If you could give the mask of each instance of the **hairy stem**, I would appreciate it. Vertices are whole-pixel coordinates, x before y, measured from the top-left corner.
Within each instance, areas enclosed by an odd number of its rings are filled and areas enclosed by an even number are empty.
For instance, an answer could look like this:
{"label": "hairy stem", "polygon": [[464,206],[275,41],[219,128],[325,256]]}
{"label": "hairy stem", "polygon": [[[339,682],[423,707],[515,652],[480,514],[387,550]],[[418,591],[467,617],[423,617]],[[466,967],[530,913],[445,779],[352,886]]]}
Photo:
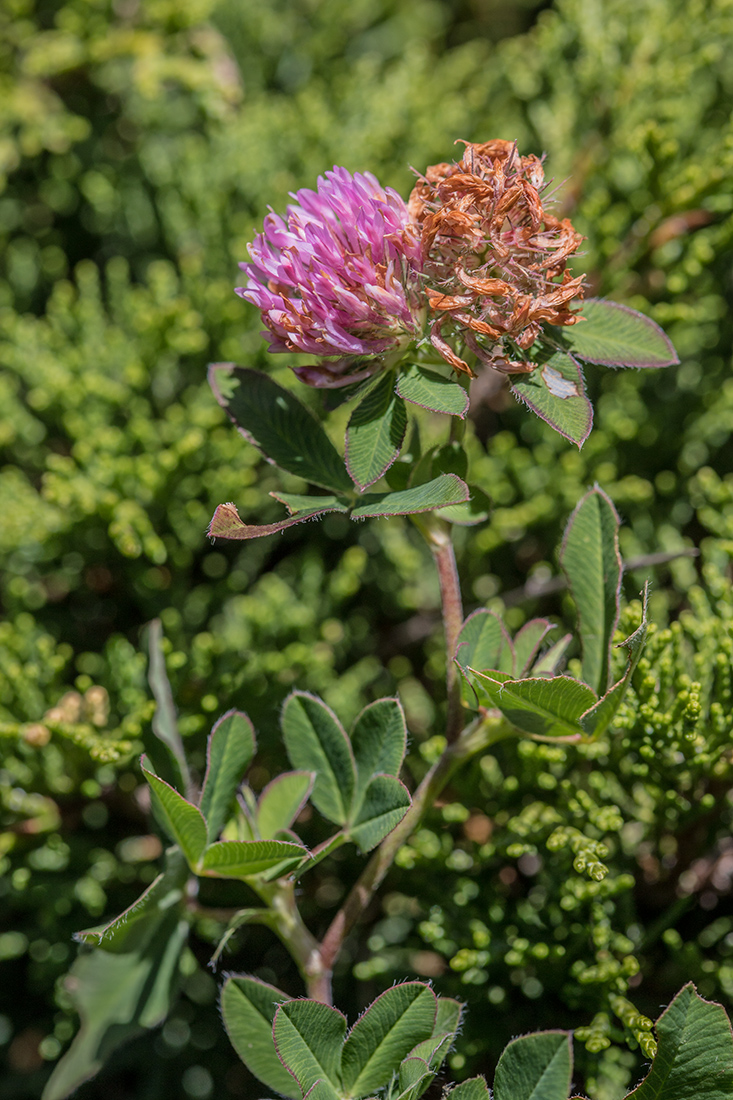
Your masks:
{"label": "hairy stem", "polygon": [[269,925],[278,936],[295,962],[306,985],[309,996],[330,1005],[332,1004],[331,980],[331,967],[324,964],[319,943],[305,925],[296,903],[294,883],[280,880],[275,883],[257,887],[257,894],[268,904],[270,912]]}
{"label": "hairy stem", "polygon": [[456,562],[451,538],[450,527],[446,524],[433,524],[422,528],[435,561],[439,577],[446,650],[446,683],[447,703],[446,736],[448,743],[452,744],[460,735],[463,719],[461,704],[461,690],[460,675],[454,659],[459,634],[463,624],[463,608]]}

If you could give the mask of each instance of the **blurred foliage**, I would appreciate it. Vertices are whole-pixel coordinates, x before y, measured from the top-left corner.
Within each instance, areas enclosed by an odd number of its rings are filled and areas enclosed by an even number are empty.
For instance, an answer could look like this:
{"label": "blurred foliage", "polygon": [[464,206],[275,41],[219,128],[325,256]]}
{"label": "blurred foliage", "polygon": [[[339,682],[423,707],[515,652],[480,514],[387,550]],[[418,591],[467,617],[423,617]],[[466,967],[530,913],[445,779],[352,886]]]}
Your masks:
{"label": "blurred foliage", "polygon": [[[244,517],[265,522],[280,513],[267,494],[283,481],[229,428],[205,384],[204,365],[217,358],[270,367],[288,385],[288,369],[263,351],[258,317],[232,294],[237,264],[264,214],[334,163],[370,171],[407,194],[415,168],[450,157],[454,139],[517,138],[523,152],[545,152],[562,208],[588,238],[580,262],[594,289],[649,313],[669,331],[683,362],[673,373],[588,371],[597,428],[580,454],[486,385],[474,408],[470,477],[486,486],[495,507],[489,524],[458,536],[468,609],[551,574],[561,527],[585,487],[598,479],[624,516],[624,556],[708,543],[707,589],[696,587],[698,567],[684,558],[660,573],[651,608],[659,628],[638,671],[622,727],[591,763],[578,749],[507,746],[466,776],[407,851],[365,941],[346,958],[338,992],[352,1015],[377,986],[416,970],[470,1003],[465,1053],[453,1058],[456,1075],[496,1055],[508,1034],[538,1026],[538,1011],[588,1028],[585,1073],[599,1100],[614,1100],[639,1061],[613,1040],[639,1024],[623,997],[650,1015],[690,977],[706,996],[732,997],[728,772],[723,746],[729,733],[730,599],[724,578],[733,529],[731,329],[733,132],[730,117],[733,8],[728,0],[557,0],[553,5],[441,0],[222,0],[174,4],[167,0],[6,0],[0,13],[0,524],[3,561],[0,690],[3,905],[2,1097],[35,1097],[75,1024],[64,982],[73,932],[126,906],[152,877],[160,847],[140,799],[135,754],[151,735],[142,624],[160,615],[183,732],[200,756],[210,720],[229,705],[249,710],[261,734],[260,787],[277,757],[277,706],[293,684],[319,692],[348,722],[365,700],[398,689],[408,712],[416,775],[433,749],[443,693],[436,584],[418,539],[402,520],[349,527],[338,518],[244,546],[208,545],[203,532],[216,504],[233,499]],[[103,1082],[109,1097],[251,1095],[252,1087],[220,1032],[205,964],[217,930],[202,923],[188,962],[183,1001],[164,1029],[120,1052]],[[300,992],[285,953],[259,929],[237,939],[231,966],[255,953],[263,978]],[[354,871],[332,858],[306,901],[313,923],[325,922]],[[513,629],[536,611],[564,616],[562,598],[524,600],[518,592],[506,614]],[[602,882],[572,864],[584,855],[611,868]],[[700,718],[693,715],[692,681],[700,683]],[[673,710],[679,685],[689,698]],[[366,984],[356,993],[350,966]]]}

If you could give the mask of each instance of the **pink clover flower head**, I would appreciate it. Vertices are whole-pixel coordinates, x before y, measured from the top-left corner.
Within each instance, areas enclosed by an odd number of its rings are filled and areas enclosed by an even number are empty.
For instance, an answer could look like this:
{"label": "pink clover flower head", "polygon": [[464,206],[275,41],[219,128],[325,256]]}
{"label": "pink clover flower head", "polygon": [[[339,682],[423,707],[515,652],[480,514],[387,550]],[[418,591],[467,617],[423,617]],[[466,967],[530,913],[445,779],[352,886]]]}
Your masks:
{"label": "pink clover flower head", "polygon": [[294,370],[310,385],[331,387],[349,384],[382,368],[378,358],[403,351],[423,330],[426,302],[420,279],[422,252],[418,229],[412,224],[406,204],[395,190],[383,187],[370,172],[352,174],[338,166],[318,179],[316,191],[304,188],[295,193],[284,218],[271,211],[264,220],[263,230],[249,247],[251,261],[239,264],[249,281],[235,292],[261,310],[271,351],[309,353],[327,361]]}

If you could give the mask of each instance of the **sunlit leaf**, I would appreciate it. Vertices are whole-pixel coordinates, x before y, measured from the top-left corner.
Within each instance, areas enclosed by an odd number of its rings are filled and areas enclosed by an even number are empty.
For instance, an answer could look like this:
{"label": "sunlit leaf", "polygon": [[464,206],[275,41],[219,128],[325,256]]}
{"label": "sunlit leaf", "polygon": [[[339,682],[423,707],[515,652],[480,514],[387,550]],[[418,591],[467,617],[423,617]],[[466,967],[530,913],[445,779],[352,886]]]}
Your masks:
{"label": "sunlit leaf", "polygon": [[287,698],[282,711],[281,722],[287,753],[293,767],[314,772],[316,777],[311,800],[318,810],[330,821],[341,825],[347,820],[351,806],[356,779],[356,770],[350,743],[342,726],[332,711],[319,698],[304,692],[294,692]]}
{"label": "sunlit leaf", "polygon": [[556,331],[561,342],[568,346],[573,354],[588,362],[616,367],[657,368],[677,364],[679,359],[671,342],[660,327],[648,317],[626,306],[605,299],[587,299],[583,305],[582,312],[583,321]]}
{"label": "sunlit leaf", "polygon": [[285,1002],[279,1006],[274,1017],[273,1032],[276,1049],[281,1060],[296,1080],[304,1093],[320,1080],[329,1088],[327,1094],[331,1100],[339,1100],[341,1092],[341,1061],[343,1040],[346,1030],[346,1019],[338,1010],[315,1000],[304,999]]}
{"label": "sunlit leaf", "polygon": [[245,772],[254,755],[256,745],[254,729],[247,715],[237,710],[230,710],[217,721],[209,736],[207,744],[207,765],[200,802],[200,808],[207,823],[207,839],[210,843],[218,837],[228,818],[238,788],[243,780]]}
{"label": "sunlit leaf", "polygon": [[394,389],[394,371],[386,371],[378,378],[352,413],[346,432],[346,465],[350,476],[358,488],[362,490],[377,481],[393,463],[399,454],[405,435],[407,420],[404,403]]}
{"label": "sunlit leaf", "polygon": [[369,784],[355,820],[348,828],[348,834],[362,852],[370,851],[403,819],[410,805],[411,799],[406,787],[395,777],[384,775],[376,775]]}
{"label": "sunlit leaf", "polygon": [[149,770],[145,756],[140,764],[150,788],[153,804],[159,818],[172,840],[179,845],[191,867],[196,868],[206,847],[207,839],[206,822],[200,810],[181,795],[172,787]]}
{"label": "sunlit leaf", "polygon": [[517,680],[509,680],[497,670],[483,673],[475,673],[476,678],[488,695],[493,705],[503,714],[505,718],[520,730],[531,735],[554,739],[558,737],[580,739],[584,732],[579,723],[581,715],[596,702],[595,693],[585,684],[566,676],[561,677]]}
{"label": "sunlit leaf", "polygon": [[511,392],[559,433],[581,447],[590,434],[593,418],[592,408],[585,392],[584,382],[580,365],[569,354],[559,351],[546,356],[531,374],[512,376]]}
{"label": "sunlit leaf", "polygon": [[407,982],[395,986],[379,996],[368,1008],[353,1027],[344,1045],[342,1063],[343,1085],[349,1096],[365,1096],[388,1083],[396,1067],[416,1045],[432,1035],[437,1009],[437,998],[429,987],[420,982]]}
{"label": "sunlit leaf", "polygon": [[605,493],[597,485],[581,499],[568,522],[560,554],[560,563],[566,575],[577,610],[582,646],[582,675],[585,682],[597,692],[605,692],[609,682],[611,641],[618,618],[621,581],[623,567],[618,544],[619,519],[613,504]]}
{"label": "sunlit leaf", "polygon": [[437,509],[467,501],[470,495],[468,487],[460,478],[451,474],[444,474],[426,483],[401,491],[379,494],[365,494],[351,512],[351,519],[393,515],[414,514]]}
{"label": "sunlit leaf", "polygon": [[[546,1031],[523,1036],[510,1042],[503,1052],[497,1065],[493,1089],[494,1100],[567,1100],[572,1076],[572,1048],[570,1034],[562,1031]],[[461,1096],[458,1100],[470,1100]]]}
{"label": "sunlit leaf", "polygon": [[451,378],[423,366],[413,364],[399,371],[396,390],[402,398],[427,410],[465,418],[469,407],[469,398],[465,389]]}
{"label": "sunlit leaf", "polygon": [[688,983],[678,994],[657,1021],[656,1028],[659,1044],[651,1069],[643,1082],[628,1094],[627,1100],[729,1100],[733,1093],[733,1036],[729,1019],[722,1005],[709,1002],[700,997],[692,983]]}

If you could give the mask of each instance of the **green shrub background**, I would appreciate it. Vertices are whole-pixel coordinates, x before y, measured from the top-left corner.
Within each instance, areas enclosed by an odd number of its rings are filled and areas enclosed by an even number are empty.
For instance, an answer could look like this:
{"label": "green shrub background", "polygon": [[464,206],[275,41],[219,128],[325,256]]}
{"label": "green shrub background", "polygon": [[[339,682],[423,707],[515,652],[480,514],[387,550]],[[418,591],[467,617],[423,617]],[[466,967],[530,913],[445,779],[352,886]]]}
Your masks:
{"label": "green shrub background", "polygon": [[[63,977],[75,953],[72,933],[124,908],[155,873],[156,846],[140,799],[135,754],[151,737],[143,625],[159,615],[183,732],[202,763],[206,732],[221,710],[237,705],[250,713],[260,734],[259,785],[279,760],[278,706],[293,685],[318,692],[348,722],[366,700],[398,690],[408,712],[413,776],[436,752],[443,692],[436,583],[416,533],[400,519],[352,526],[338,517],[243,546],[208,543],[205,529],[216,504],[233,499],[244,517],[266,523],[281,508],[267,494],[284,481],[226,423],[204,380],[208,361],[229,360],[270,368],[287,385],[288,369],[264,352],[258,315],[232,294],[240,261],[263,216],[335,163],[373,172],[406,195],[416,168],[451,157],[455,140],[517,139],[523,152],[545,153],[561,206],[587,238],[580,262],[594,292],[625,301],[664,325],[682,361],[666,373],[587,371],[597,427],[581,453],[499,393],[476,405],[470,444],[474,472],[494,501],[490,523],[457,537],[468,609],[556,572],[555,552],[566,518],[584,489],[598,480],[622,514],[624,557],[694,546],[704,553],[653,570],[652,616],[658,625],[615,734],[593,751],[529,744],[504,747],[460,777],[399,859],[380,903],[343,958],[336,996],[351,1015],[395,978],[419,973],[466,1000],[469,1013],[453,1074],[489,1069],[510,1035],[544,1026],[582,1027],[577,1078],[600,1100],[614,1100],[639,1074],[643,1036],[632,1008],[613,1000],[619,981],[638,1010],[654,1017],[687,978],[729,1007],[733,993],[731,792],[731,595],[728,574],[733,525],[731,325],[733,6],[728,0],[569,0],[511,5],[494,0],[229,0],[5,1],[0,17],[0,546],[3,561],[0,636],[0,907],[1,1098],[37,1097],[76,1020]],[[208,961],[218,928],[201,922],[187,959],[182,1002],[167,1025],[116,1054],[104,1079],[81,1089],[79,1097],[260,1096],[220,1031]],[[284,952],[260,930],[240,934],[226,963],[301,992]],[[315,927],[325,924],[355,871],[333,858],[314,880],[304,904]],[[512,628],[537,612],[572,623],[570,601],[553,597],[507,601]],[[108,691],[109,714],[81,710],[67,692]],[[39,747],[29,729],[53,708],[51,743]],[[600,882],[589,875],[603,842],[610,874]],[[627,597],[633,600],[649,570],[627,575]]]}

